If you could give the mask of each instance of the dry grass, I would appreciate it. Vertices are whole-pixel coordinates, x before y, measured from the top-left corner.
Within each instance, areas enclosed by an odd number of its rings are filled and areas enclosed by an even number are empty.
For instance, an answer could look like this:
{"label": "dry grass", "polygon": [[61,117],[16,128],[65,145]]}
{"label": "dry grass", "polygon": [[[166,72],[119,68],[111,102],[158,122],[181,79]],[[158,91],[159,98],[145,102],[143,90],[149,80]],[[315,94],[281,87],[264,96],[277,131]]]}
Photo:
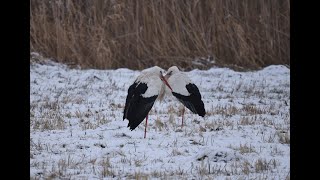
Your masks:
{"label": "dry grass", "polygon": [[[114,1],[110,0],[104,1],[68,0],[64,1],[60,0],[48,1],[30,0],[30,43],[31,51],[39,52],[46,56],[68,64],[76,64],[86,68],[111,68],[128,67],[134,69],[141,69],[155,64],[166,68],[174,64],[187,69],[194,68],[209,68],[214,60],[217,65],[231,65],[235,67],[257,68],[272,64],[290,64],[290,1],[286,0],[256,1],[207,0],[199,1],[195,0],[189,1],[169,1],[165,0],[151,1],[124,0]],[[197,58],[197,65],[191,62]]]}
{"label": "dry grass", "polygon": [[99,165],[101,166],[100,171],[99,170],[101,178],[104,178],[108,176],[114,177],[115,175],[115,173],[112,164],[111,166],[110,158],[105,158],[107,159],[101,160]]}
{"label": "dry grass", "polygon": [[250,153],[254,153],[256,152],[254,147],[250,144],[251,145],[244,144],[243,146],[241,143],[239,147],[233,147],[231,144],[230,147],[235,150],[240,152],[242,154]]}

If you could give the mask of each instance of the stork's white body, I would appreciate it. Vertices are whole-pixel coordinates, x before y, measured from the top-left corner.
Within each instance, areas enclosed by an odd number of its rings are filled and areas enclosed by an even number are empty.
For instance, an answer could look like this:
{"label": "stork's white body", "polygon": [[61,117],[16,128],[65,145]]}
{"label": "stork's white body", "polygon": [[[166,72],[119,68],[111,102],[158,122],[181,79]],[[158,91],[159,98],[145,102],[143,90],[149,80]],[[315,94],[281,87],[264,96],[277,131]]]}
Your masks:
{"label": "stork's white body", "polygon": [[[123,120],[128,119],[129,120],[128,127],[130,127],[130,130],[134,130],[146,117],[146,127],[147,127],[148,114],[156,100],[160,100],[163,98],[165,90],[165,84],[169,85],[161,74],[165,71],[163,69],[155,65],[154,67],[143,70],[139,76],[136,79],[133,84],[129,87],[124,112]],[[145,138],[146,136],[146,128],[145,129]]]}
{"label": "stork's white body", "polygon": [[[174,93],[175,92],[185,96],[189,96],[191,94],[187,91],[186,86],[186,85],[192,83],[191,79],[183,72],[179,72],[179,73],[174,74],[167,80],[171,87]],[[168,87],[166,92],[169,92],[172,96],[172,92],[171,92]]]}
{"label": "stork's white body", "polygon": [[[187,75],[186,73],[180,71],[176,66],[171,66],[167,71],[165,78],[168,82],[171,87],[171,92],[167,87],[165,91],[165,92],[172,95],[176,97],[178,101],[179,101],[192,112],[199,115],[200,116],[204,117],[205,113],[204,103],[201,99],[201,95],[198,88],[191,80]],[[182,126],[183,124],[183,116],[182,117]],[[183,113],[184,115],[184,107],[183,109]]]}
{"label": "stork's white body", "polygon": [[162,72],[166,71],[165,70],[157,66],[154,66],[154,67],[143,70],[140,75],[139,75],[135,81],[136,82],[139,84],[141,83],[145,83],[147,86],[148,87],[147,90],[142,96],[146,98],[157,95],[158,96],[158,100],[160,100],[163,98],[159,98],[164,96],[165,85],[161,80],[158,75],[160,71]]}

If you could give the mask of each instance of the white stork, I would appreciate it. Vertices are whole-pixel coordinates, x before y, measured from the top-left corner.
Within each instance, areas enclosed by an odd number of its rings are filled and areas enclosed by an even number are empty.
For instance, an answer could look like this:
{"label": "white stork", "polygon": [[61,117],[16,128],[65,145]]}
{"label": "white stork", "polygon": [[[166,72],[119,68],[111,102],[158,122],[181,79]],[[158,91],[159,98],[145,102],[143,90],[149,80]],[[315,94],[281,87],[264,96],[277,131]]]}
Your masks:
{"label": "white stork", "polygon": [[158,66],[154,66],[154,67],[143,70],[134,82],[128,89],[128,94],[126,98],[126,102],[124,112],[123,119],[129,119],[128,127],[130,127],[130,130],[134,130],[146,117],[145,131],[144,138],[146,138],[146,133],[148,117],[148,114],[156,100],[160,100],[161,101],[165,93],[165,84],[171,89],[171,88],[165,78],[164,80],[163,74],[164,70]]}
{"label": "white stork", "polygon": [[[172,66],[167,70],[167,74],[165,76],[165,80],[170,84],[171,88],[172,95],[176,97],[179,101],[191,111],[195,114],[197,114],[200,116],[204,117],[205,113],[205,109],[203,101],[201,99],[201,95],[198,88],[185,73],[179,71],[179,70],[176,66]],[[183,125],[183,121],[185,109],[183,106],[182,119],[182,127]]]}

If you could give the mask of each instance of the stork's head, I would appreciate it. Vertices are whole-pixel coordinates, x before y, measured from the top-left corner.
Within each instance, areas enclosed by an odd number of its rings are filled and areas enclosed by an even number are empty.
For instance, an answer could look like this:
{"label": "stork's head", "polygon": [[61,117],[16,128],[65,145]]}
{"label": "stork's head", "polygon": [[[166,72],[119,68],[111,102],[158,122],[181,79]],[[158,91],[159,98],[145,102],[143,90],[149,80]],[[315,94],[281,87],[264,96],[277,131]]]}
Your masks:
{"label": "stork's head", "polygon": [[167,83],[167,79],[163,76],[163,72],[161,69],[160,72],[159,76],[160,78],[167,87],[172,91],[172,89],[168,82]]}
{"label": "stork's head", "polygon": [[180,71],[177,66],[173,66],[169,68],[166,75],[164,77],[167,81],[172,75],[177,73],[180,72]]}

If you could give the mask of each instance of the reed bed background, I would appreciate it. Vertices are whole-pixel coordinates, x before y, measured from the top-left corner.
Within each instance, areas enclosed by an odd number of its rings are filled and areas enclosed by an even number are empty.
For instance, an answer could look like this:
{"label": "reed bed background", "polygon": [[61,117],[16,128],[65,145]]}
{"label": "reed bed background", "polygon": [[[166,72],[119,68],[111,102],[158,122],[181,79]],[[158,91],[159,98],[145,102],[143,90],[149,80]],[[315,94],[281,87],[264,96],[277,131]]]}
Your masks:
{"label": "reed bed background", "polygon": [[222,66],[227,66],[235,68],[256,69],[273,64],[284,64],[290,66],[290,0],[262,0],[256,1],[244,0],[240,1],[232,0],[106,0],[52,0],[48,1],[38,0],[30,0],[30,46],[32,52],[38,52],[59,62],[77,65],[83,68],[112,69],[124,67],[132,69],[141,69],[156,65],[166,68],[173,65],[177,65],[185,69],[199,68],[206,69],[215,65]]}

